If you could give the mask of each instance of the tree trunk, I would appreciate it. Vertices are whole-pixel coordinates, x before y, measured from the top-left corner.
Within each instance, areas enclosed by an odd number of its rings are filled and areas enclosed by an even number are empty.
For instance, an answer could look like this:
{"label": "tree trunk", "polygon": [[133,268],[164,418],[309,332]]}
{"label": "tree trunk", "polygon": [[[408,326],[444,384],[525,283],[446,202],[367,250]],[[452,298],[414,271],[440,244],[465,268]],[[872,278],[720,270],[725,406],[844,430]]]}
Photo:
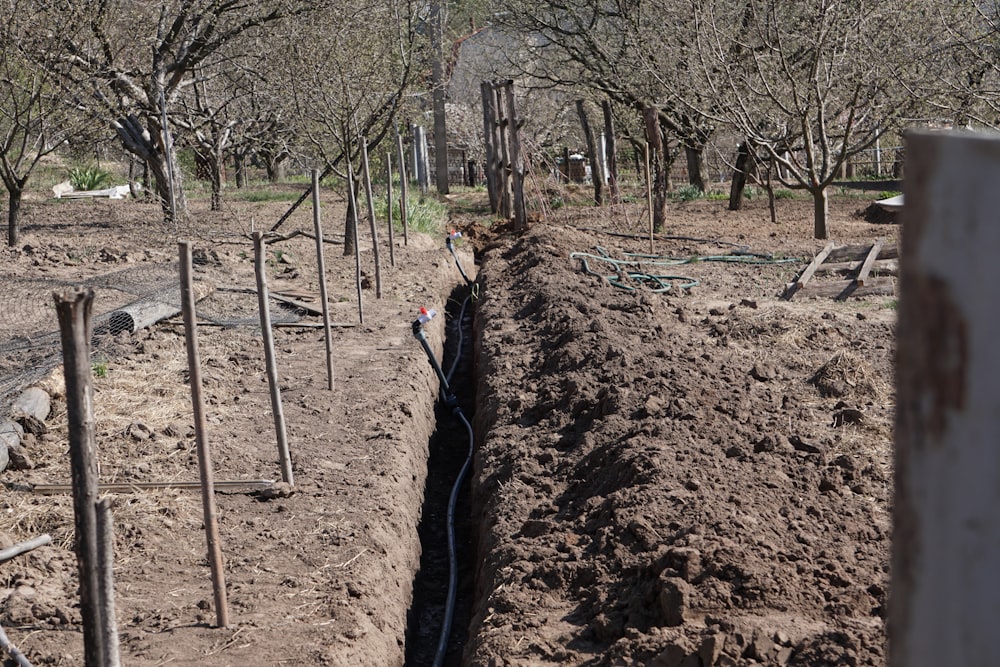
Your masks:
{"label": "tree trunk", "polygon": [[685,144],[684,149],[686,157],[689,184],[695,187],[701,192],[705,192],[708,180],[707,169],[704,158],[704,145],[700,144],[696,146]]}
{"label": "tree trunk", "polygon": [[728,210],[735,211],[742,209],[743,197],[743,192],[746,184],[748,173],[748,166],[750,159],[750,150],[747,142],[744,141],[739,144],[736,162],[732,178]]}
{"label": "tree trunk", "polygon": [[443,35],[443,21],[440,0],[432,0],[430,7],[430,20],[432,57],[431,70],[432,97],[436,177],[436,187],[439,194],[444,195],[449,193],[448,159],[445,102]]}
{"label": "tree trunk", "polygon": [[816,239],[829,239],[828,222],[828,195],[825,187],[820,187],[811,191],[814,199],[814,235]]}
{"label": "tree trunk", "polygon": [[264,166],[269,183],[276,183],[285,179],[285,168],[289,155],[287,151],[282,148],[276,150],[272,147],[268,148],[263,147],[258,150],[258,154]]}
{"label": "tree trunk", "polygon": [[8,201],[9,205],[8,214],[8,246],[15,247],[19,241],[19,214],[22,200],[23,190],[15,187],[8,190]]}
{"label": "tree trunk", "polygon": [[653,226],[655,232],[662,232],[665,226],[668,185],[667,171],[669,163],[666,158],[665,146],[662,136],[657,110],[652,107],[646,107],[643,112],[646,136],[647,141],[650,147],[650,155],[652,178],[653,204]]}
{"label": "tree trunk", "polygon": [[186,215],[186,200],[183,192],[181,172],[171,144],[169,156],[164,152],[163,135],[160,130],[159,121],[154,117],[149,117],[147,127],[143,127],[139,119],[134,116],[129,116],[121,119],[116,123],[116,130],[123,143],[124,148],[144,161],[153,176],[156,194],[160,200],[164,216],[169,221],[171,217],[171,181],[174,189],[174,201],[179,218]]}
{"label": "tree trunk", "polygon": [[591,176],[594,189],[594,198],[595,204],[599,206],[603,204],[603,179],[598,155],[593,133],[583,100],[577,100],[576,104],[579,117],[584,133],[586,141],[589,160],[591,168]]}
{"label": "tree trunk", "polygon": [[246,152],[242,150],[234,151],[233,156],[235,180],[237,189],[243,189],[246,185]]}
{"label": "tree trunk", "polygon": [[222,211],[221,200],[221,191],[223,176],[223,169],[224,165],[221,156],[214,156],[209,162],[211,185],[212,192],[210,210],[215,211]]}

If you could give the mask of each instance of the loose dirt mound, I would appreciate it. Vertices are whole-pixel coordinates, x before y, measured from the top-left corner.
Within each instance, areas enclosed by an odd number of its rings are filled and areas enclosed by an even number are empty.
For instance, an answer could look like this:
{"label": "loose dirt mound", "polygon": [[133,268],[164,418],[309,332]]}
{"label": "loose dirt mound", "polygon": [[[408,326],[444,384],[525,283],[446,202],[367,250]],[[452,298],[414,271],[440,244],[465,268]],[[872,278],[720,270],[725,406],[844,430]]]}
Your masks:
{"label": "loose dirt mound", "polygon": [[[479,506],[482,513],[480,602],[467,655],[470,665],[573,664],[603,665],[882,664],[888,555],[889,407],[880,401],[890,389],[891,317],[869,317],[855,304],[778,304],[760,295],[766,285],[779,292],[785,270],[779,266],[741,268],[724,279],[717,266],[684,265],[704,281],[689,297],[675,289],[664,297],[641,289],[631,294],[581,270],[569,253],[599,245],[613,252],[608,237],[537,225],[529,234],[487,252],[481,272],[486,296],[479,308],[480,434],[484,434],[477,460]],[[759,292],[741,300],[737,286],[753,271]],[[635,250],[640,243],[624,241],[620,251]]]}

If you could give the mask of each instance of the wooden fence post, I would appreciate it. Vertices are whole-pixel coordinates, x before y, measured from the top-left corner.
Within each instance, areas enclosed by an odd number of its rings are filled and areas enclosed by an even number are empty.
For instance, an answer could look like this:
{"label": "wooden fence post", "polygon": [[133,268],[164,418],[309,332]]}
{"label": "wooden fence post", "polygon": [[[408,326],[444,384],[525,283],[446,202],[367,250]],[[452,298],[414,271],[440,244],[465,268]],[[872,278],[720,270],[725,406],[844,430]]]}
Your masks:
{"label": "wooden fence post", "polygon": [[394,248],[393,208],[392,171],[392,155],[391,151],[386,151],[387,192],[386,196],[387,216],[388,242],[389,247],[390,263],[392,267],[396,267]]}
{"label": "wooden fence post", "polygon": [[325,266],[325,261],[323,245],[323,233],[321,220],[320,184],[319,171],[314,168],[311,173],[312,177],[314,234],[316,238],[316,246],[319,287],[322,306],[324,334],[328,379],[327,388],[332,391],[334,387],[333,347]]}
{"label": "wooden fence post", "polygon": [[492,83],[484,80],[481,84],[481,94],[483,109],[485,161],[485,174],[491,213],[497,214],[499,210],[498,183],[496,165],[497,159],[496,155],[497,147],[494,140],[495,136],[496,114]]}
{"label": "wooden fence post", "polygon": [[1000,140],[992,136],[925,132],[908,135],[898,337],[896,450],[892,585],[890,604],[890,666],[1000,665],[1000,645],[995,636],[1000,619],[1000,429],[1000,314],[995,307],[1000,286],[1000,197]]}
{"label": "wooden fence post", "polygon": [[373,188],[371,178],[366,138],[360,135],[358,139],[362,158],[362,173],[364,181],[372,242],[375,268],[376,299],[382,299],[382,283],[380,263],[380,253],[377,230]]}
{"label": "wooden fence post", "polygon": [[356,284],[358,303],[359,323],[364,325],[363,291],[362,286],[361,255],[359,238],[357,229],[358,225],[357,203],[354,192],[354,176],[352,164],[348,161],[348,193],[350,206],[352,213],[350,223],[354,231],[354,247],[356,274]]}
{"label": "wooden fence post", "polygon": [[260,323],[264,346],[266,370],[270,391],[270,398],[276,434],[277,444],[283,481],[294,486],[294,480],[289,449],[287,441],[287,434],[280,391],[269,306],[269,297],[266,279],[266,258],[264,241],[261,232],[254,232],[253,237]]}
{"label": "wooden fence post", "polygon": [[91,316],[94,294],[92,289],[77,289],[54,295],[63,351],[75,530],[75,543],[78,567],[84,646],[84,663],[86,667],[104,667],[108,656],[104,642],[99,566],[100,558],[96,508],[98,485],[93,409],[93,399],[91,357],[92,320]]}
{"label": "wooden fence post", "polygon": [[404,238],[404,246],[408,246],[408,178],[404,153],[402,139],[397,130],[395,135],[397,151],[397,161],[399,166],[400,182],[400,221],[402,226]]}
{"label": "wooden fence post", "polygon": [[213,470],[207,433],[207,422],[205,416],[198,344],[192,270],[191,243],[179,242],[179,254],[182,312],[186,335],[186,343],[194,422],[205,530],[216,612],[217,626],[223,628],[228,627],[228,608],[225,584],[225,577],[218,526],[214,492]]}
{"label": "wooden fence post", "polygon": [[652,173],[651,169],[650,150],[650,144],[647,142],[643,144],[644,150],[644,161],[648,218],[649,241],[650,247],[650,254],[655,254],[654,241],[655,217],[654,213]]}
{"label": "wooden fence post", "polygon": [[95,503],[96,523],[98,531],[98,582],[100,589],[100,595],[102,619],[102,642],[105,652],[105,667],[120,667],[120,647],[115,608],[114,581],[113,569],[114,561],[114,547],[113,524],[110,500],[106,497]]}
{"label": "wooden fence post", "polygon": [[604,120],[605,144],[605,158],[604,163],[607,167],[607,179],[612,203],[620,203],[621,199],[618,172],[617,145],[614,122],[610,100],[604,99],[602,103],[602,111]]}
{"label": "wooden fence post", "polygon": [[511,168],[514,230],[524,231],[527,227],[524,193],[525,165],[521,150],[518,120],[516,114],[513,80],[507,80],[502,87],[508,125],[508,134],[510,145],[509,155]]}

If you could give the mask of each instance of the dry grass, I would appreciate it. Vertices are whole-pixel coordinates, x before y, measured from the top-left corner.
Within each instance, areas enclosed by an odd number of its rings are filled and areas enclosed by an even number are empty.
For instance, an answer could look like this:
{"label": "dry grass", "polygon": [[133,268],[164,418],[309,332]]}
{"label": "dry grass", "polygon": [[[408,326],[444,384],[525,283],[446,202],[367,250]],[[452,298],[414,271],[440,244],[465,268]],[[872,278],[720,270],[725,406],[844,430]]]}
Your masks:
{"label": "dry grass", "polygon": [[870,399],[882,403],[891,395],[891,383],[873,371],[870,364],[860,356],[850,351],[843,351],[836,354],[816,371],[810,382],[816,386],[823,395],[851,397],[857,399]]}

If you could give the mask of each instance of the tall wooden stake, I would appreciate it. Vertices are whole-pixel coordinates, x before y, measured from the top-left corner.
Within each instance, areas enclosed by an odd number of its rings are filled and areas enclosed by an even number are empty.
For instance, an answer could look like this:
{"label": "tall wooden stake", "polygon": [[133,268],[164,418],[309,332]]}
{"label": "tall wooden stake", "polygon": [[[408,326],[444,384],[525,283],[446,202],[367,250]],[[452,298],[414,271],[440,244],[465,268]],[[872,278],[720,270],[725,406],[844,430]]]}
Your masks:
{"label": "tall wooden stake", "polygon": [[75,531],[75,544],[79,574],[80,598],[84,645],[84,663],[86,667],[104,667],[108,655],[105,649],[100,591],[99,564],[100,560],[96,508],[98,485],[91,376],[92,372],[90,355],[92,332],[91,316],[94,294],[92,289],[78,290],[54,294],[63,350]]}
{"label": "tall wooden stake", "polygon": [[492,213],[498,214],[500,204],[497,161],[497,152],[498,148],[495,142],[496,130],[496,121],[495,96],[492,83],[484,80],[481,84],[481,94],[483,109],[485,161],[485,174],[489,199]]}
{"label": "tall wooden stake", "polygon": [[322,303],[322,308],[328,379],[327,388],[332,391],[334,387],[334,375],[333,352],[332,331],[330,317],[323,244],[323,234],[321,220],[320,183],[319,171],[313,168],[312,175],[314,235],[315,234],[320,295]]}
{"label": "tall wooden stake", "polygon": [[906,135],[905,228],[902,239],[897,355],[897,403],[893,550],[889,624],[890,666],[1000,665],[996,628],[1000,625],[1000,576],[997,565],[1000,552],[1000,447],[1000,348],[1000,314],[995,307],[1000,283],[1000,189],[1000,139],[986,135],[923,132]]}
{"label": "tall wooden stake", "polygon": [[98,561],[99,571],[98,576],[101,593],[103,643],[106,655],[106,667],[120,667],[120,648],[115,609],[114,580],[113,570],[114,552],[113,523],[110,500],[106,497],[96,503],[96,514],[98,534]]}
{"label": "tall wooden stake", "polygon": [[294,481],[280,390],[269,305],[269,297],[266,279],[266,258],[264,241],[261,232],[254,232],[253,237],[255,256],[255,263],[260,321],[264,346],[266,369],[270,392],[270,398],[276,434],[278,451],[283,481],[294,486]]}
{"label": "tall wooden stake", "polygon": [[400,183],[400,208],[401,221],[404,237],[404,246],[408,246],[408,177],[406,167],[406,163],[402,139],[397,130],[395,135],[397,148],[397,161],[399,165]]}
{"label": "tall wooden stake", "polygon": [[655,254],[654,243],[654,208],[652,188],[652,177],[650,155],[650,146],[647,141],[644,145],[644,159],[646,187],[646,194],[648,215],[650,254]]}
{"label": "tall wooden stake", "polygon": [[214,493],[213,469],[207,433],[207,422],[205,416],[197,332],[190,242],[179,242],[179,248],[182,312],[185,327],[187,353],[199,470],[204,521],[216,612],[217,627],[223,628],[229,625],[224,570]]}
{"label": "tall wooden stake", "polygon": [[515,230],[525,230],[527,226],[524,193],[524,187],[525,167],[520,144],[519,124],[516,113],[513,81],[508,80],[503,85],[505,107],[509,131],[511,172],[512,182],[512,197],[514,224]]}
{"label": "tall wooden stake", "polygon": [[357,203],[354,193],[354,177],[352,164],[348,162],[348,194],[352,212],[351,223],[354,233],[354,248],[356,271],[356,285],[358,302],[359,320],[359,324],[364,324],[363,291],[362,288],[361,253],[357,227],[358,227]]}
{"label": "tall wooden stake", "polygon": [[391,267],[395,267],[394,240],[393,215],[392,164],[392,157],[391,152],[387,151],[386,156],[387,188],[386,203],[387,201],[387,217],[388,237],[390,260]]}
{"label": "tall wooden stake", "polygon": [[618,178],[617,151],[617,143],[611,105],[610,100],[604,99],[602,103],[602,110],[604,122],[605,144],[605,162],[608,171],[607,176],[611,200],[613,204],[621,202],[620,189]]}
{"label": "tall wooden stake", "polygon": [[376,299],[382,299],[382,283],[380,263],[380,251],[379,246],[374,201],[374,196],[370,172],[369,159],[366,140],[364,137],[359,137],[359,144],[361,149],[362,163],[362,173],[366,195],[375,266]]}

